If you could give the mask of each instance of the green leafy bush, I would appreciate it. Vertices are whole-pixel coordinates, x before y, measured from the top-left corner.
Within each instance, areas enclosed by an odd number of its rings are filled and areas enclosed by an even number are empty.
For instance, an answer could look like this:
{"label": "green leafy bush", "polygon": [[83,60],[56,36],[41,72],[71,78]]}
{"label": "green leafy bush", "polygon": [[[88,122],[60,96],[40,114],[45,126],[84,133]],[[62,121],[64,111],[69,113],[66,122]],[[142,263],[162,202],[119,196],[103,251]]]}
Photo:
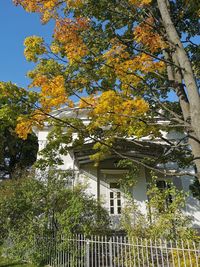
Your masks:
{"label": "green leafy bush", "polygon": [[68,235],[78,233],[83,233],[87,235],[92,234],[105,233],[108,231],[109,219],[107,212],[102,208],[98,202],[86,194],[84,187],[78,184],[72,187],[69,184],[71,180],[71,173],[61,173],[53,170],[44,176],[42,181],[36,179],[31,177],[27,177],[19,179],[6,181],[0,184],[0,226],[4,233],[1,237],[1,241],[9,254],[15,257],[38,262],[42,262],[47,252],[47,241],[62,235]]}
{"label": "green leafy bush", "polygon": [[153,178],[147,190],[148,201],[146,202],[147,214],[143,214],[140,210],[138,204],[131,196],[127,196],[128,200],[125,207],[122,215],[121,224],[131,238],[145,238],[150,239],[160,238],[169,240],[188,239],[193,239],[197,238],[197,233],[192,227],[191,222],[191,218],[185,215],[183,209],[185,205],[185,201],[187,196],[183,191],[179,191],[173,184],[168,182],[167,187],[161,190],[157,185],[157,177],[153,177]]}

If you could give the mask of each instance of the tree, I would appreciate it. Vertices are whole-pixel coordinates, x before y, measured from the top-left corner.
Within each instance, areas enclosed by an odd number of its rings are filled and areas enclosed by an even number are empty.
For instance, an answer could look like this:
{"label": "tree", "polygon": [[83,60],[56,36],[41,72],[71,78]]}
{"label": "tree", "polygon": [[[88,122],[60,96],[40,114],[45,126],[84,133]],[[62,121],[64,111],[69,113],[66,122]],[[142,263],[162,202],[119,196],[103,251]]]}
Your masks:
{"label": "tree", "polygon": [[[23,140],[16,135],[15,130],[16,125],[18,116],[22,114],[27,114],[34,109],[35,97],[28,94],[23,88],[19,88],[15,85],[11,83],[1,82],[0,85],[0,119],[1,123],[0,128],[0,135],[1,139],[0,150],[0,179],[8,178],[12,178],[20,172],[28,168],[35,162],[38,148],[37,139],[34,134],[30,134],[26,140]],[[28,103],[27,104],[28,99],[33,101]]]}
{"label": "tree", "polygon": [[[155,160],[144,159],[138,163],[151,169],[155,169],[158,162],[177,161],[181,167],[196,164],[197,174],[200,180],[200,125],[199,68],[199,47],[196,43],[195,37],[199,34],[198,20],[199,8],[199,1],[193,0],[170,1],[166,0],[121,0],[102,0],[98,1],[88,0],[61,1],[57,0],[14,0],[15,4],[20,5],[29,12],[39,12],[43,23],[47,23],[51,19],[55,19],[55,28],[51,45],[46,45],[43,38],[35,36],[28,37],[25,41],[25,55],[28,61],[38,62],[35,69],[28,74],[32,81],[30,86],[42,88],[39,95],[41,105],[37,112],[37,116],[31,114],[29,119],[22,116],[16,130],[20,137],[25,138],[30,129],[30,125],[41,125],[45,119],[50,118],[54,128],[50,138],[53,142],[51,148],[64,150],[58,144],[62,142],[67,145],[73,132],[78,133],[79,143],[87,137],[93,141],[96,152],[92,158],[98,161],[111,151],[121,157],[126,158],[114,145],[123,139],[132,138],[131,142],[138,146],[149,146],[144,141],[141,145],[139,138],[149,136],[153,139],[157,137],[164,141],[163,149]],[[51,110],[66,105],[70,108],[73,104],[70,96],[77,96],[80,100],[79,108],[87,109],[92,122],[87,126],[75,119],[52,119]],[[166,140],[160,131],[169,132],[173,130],[185,133],[179,140]],[[168,95],[172,92],[176,94],[177,100],[171,102]],[[68,131],[64,136],[62,129],[68,125]],[[81,97],[83,92],[89,96]],[[174,175],[182,175],[181,172]]]}

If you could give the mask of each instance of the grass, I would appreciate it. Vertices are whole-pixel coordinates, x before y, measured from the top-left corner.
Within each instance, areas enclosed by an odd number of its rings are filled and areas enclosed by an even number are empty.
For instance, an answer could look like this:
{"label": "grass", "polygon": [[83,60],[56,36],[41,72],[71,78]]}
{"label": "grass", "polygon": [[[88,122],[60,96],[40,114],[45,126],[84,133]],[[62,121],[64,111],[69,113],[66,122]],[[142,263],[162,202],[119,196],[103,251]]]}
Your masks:
{"label": "grass", "polygon": [[35,265],[21,262],[6,258],[1,255],[1,250],[0,252],[0,267],[36,267]]}

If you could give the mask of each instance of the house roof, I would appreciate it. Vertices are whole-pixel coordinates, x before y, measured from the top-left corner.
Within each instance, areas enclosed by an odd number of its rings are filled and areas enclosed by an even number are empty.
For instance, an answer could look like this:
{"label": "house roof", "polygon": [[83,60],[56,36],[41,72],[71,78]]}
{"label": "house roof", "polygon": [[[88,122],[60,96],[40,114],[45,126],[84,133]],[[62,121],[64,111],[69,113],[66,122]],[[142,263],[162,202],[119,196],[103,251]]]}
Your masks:
{"label": "house roof", "polygon": [[[163,152],[165,147],[162,145],[151,142],[145,141],[138,141],[133,143],[132,140],[123,140],[125,141],[116,142],[114,146],[115,149],[108,155],[104,157],[104,160],[116,158],[115,159],[119,158],[117,159],[123,158],[118,155],[118,153],[119,153],[125,157],[132,158],[136,158],[140,160],[144,159],[145,157],[152,158],[156,158],[162,155]],[[89,163],[94,161],[90,158],[90,156],[95,154],[95,150],[93,148],[94,143],[89,143],[82,146],[83,147],[74,148],[73,151],[77,164],[80,165]]]}

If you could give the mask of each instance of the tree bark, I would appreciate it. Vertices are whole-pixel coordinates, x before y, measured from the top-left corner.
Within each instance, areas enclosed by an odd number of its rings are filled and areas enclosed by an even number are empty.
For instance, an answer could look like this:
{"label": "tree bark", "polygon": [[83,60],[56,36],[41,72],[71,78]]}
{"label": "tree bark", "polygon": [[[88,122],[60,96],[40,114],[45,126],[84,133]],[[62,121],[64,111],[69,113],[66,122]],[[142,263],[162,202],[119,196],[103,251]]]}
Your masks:
{"label": "tree bark", "polygon": [[[180,66],[180,70],[176,70],[172,73],[169,65],[168,68],[168,76],[170,73],[170,79],[174,77],[174,81],[177,83],[176,92],[179,99],[181,108],[185,122],[191,119],[191,127],[192,131],[191,134],[192,138],[189,138],[189,143],[191,147],[197,169],[197,174],[200,182],[200,97],[198,89],[189,58],[183,46],[179,36],[175,27],[172,21],[169,10],[169,4],[167,0],[157,0],[158,6],[160,12],[167,36],[174,49],[173,60],[175,64]],[[187,92],[185,94],[184,84],[186,86]]]}

